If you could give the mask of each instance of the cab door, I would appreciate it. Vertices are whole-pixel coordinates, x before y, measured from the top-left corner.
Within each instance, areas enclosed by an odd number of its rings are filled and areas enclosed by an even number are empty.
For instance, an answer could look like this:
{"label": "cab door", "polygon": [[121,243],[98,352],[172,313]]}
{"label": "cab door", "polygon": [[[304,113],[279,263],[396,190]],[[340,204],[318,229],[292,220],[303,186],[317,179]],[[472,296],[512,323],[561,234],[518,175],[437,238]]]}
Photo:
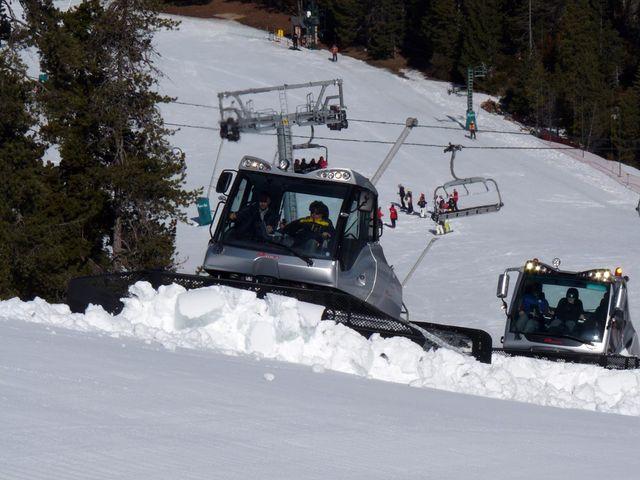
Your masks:
{"label": "cab door", "polygon": [[[395,318],[399,317],[401,305],[401,292],[397,279],[387,263],[381,247],[377,241],[377,212],[375,196],[368,205],[364,206],[359,193],[348,204],[348,211],[341,214],[346,218],[339,254],[338,280],[337,287],[342,290],[381,310]],[[389,302],[389,288],[395,301]]]}

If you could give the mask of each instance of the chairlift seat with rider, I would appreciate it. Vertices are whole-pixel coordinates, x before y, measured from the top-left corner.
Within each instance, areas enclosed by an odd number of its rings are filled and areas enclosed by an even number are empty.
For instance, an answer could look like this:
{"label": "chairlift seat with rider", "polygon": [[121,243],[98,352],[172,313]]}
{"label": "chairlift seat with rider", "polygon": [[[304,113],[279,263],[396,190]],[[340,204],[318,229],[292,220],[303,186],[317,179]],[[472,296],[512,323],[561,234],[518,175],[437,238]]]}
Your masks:
{"label": "chairlift seat with rider", "polygon": [[[451,143],[445,148],[444,152],[451,152],[450,168],[451,174],[454,179],[439,186],[434,190],[433,198],[434,204],[434,212],[433,217],[434,221],[444,220],[487,213],[497,212],[502,208],[503,204],[499,188],[497,183],[493,178],[477,177],[471,177],[461,178],[456,175],[454,169],[454,162],[456,152],[462,149],[462,145],[452,145]],[[459,209],[439,210],[437,200],[439,195],[445,198],[450,197],[454,188],[462,185],[464,191],[463,196],[471,196],[472,194],[469,187],[473,185],[481,185],[485,193],[489,193],[495,190],[497,197],[497,202],[487,203],[479,205],[474,205]],[[489,188],[491,183],[494,188]]]}

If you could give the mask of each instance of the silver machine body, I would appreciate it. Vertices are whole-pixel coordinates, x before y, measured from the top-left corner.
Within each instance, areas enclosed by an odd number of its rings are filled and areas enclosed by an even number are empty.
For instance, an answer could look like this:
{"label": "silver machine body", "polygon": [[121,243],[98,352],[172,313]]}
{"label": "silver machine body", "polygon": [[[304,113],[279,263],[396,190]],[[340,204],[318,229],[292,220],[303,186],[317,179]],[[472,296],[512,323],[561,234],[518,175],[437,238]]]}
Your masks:
{"label": "silver machine body", "polygon": [[[522,352],[545,353],[561,352],[580,354],[597,354],[601,355],[624,354],[637,357],[640,353],[640,343],[631,319],[627,295],[627,277],[613,275],[608,270],[600,269],[583,272],[571,272],[540,263],[528,261],[523,267],[508,268],[499,278],[497,296],[503,300],[503,307],[506,311],[507,319],[502,340],[504,351],[512,353]],[[546,316],[539,316],[530,328],[531,322],[525,317],[524,298],[530,285],[543,285],[539,290],[556,291],[574,289],[595,295],[592,301],[585,299],[584,313],[580,319],[563,326],[563,320],[558,316],[555,298],[548,302],[549,310]],[[508,284],[511,275],[516,276],[516,284],[508,307],[504,300],[508,297]],[[596,309],[594,304],[599,298],[601,303]]]}
{"label": "silver machine body", "polygon": [[[264,281],[290,286],[339,290],[353,296],[395,318],[400,318],[402,307],[402,287],[392,268],[387,261],[379,241],[381,225],[377,215],[377,191],[367,178],[352,170],[331,168],[303,173],[295,173],[285,165],[282,169],[255,157],[244,156],[237,171],[233,171],[234,179],[219,188],[225,194],[217,207],[223,206],[221,216],[211,226],[211,237],[202,267],[210,274],[226,276],[248,280]],[[269,242],[245,244],[225,240],[225,231],[230,223],[229,216],[237,205],[232,204],[239,195],[243,180],[247,178],[262,182],[261,185],[277,185],[269,193],[276,199],[280,195],[284,203],[284,195],[276,189],[315,186],[319,189],[335,187],[343,198],[336,198],[334,216],[335,222],[335,246],[323,255],[301,258],[284,247],[280,247]],[[361,227],[359,242],[354,237],[358,234],[344,232],[349,228],[349,220],[356,215],[365,215],[368,223],[366,234]],[[358,208],[359,212],[353,211],[353,198],[363,199]],[[295,217],[304,217],[305,211],[297,211]],[[279,232],[274,232],[273,238],[277,238]]]}

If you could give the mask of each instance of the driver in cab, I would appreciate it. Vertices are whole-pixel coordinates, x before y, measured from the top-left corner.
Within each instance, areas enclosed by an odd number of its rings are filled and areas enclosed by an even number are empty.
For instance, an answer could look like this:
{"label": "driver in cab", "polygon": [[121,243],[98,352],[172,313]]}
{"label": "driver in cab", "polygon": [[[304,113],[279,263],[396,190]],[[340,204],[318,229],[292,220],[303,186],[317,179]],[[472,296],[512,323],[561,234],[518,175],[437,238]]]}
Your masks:
{"label": "driver in cab", "polygon": [[329,211],[327,206],[321,201],[313,201],[309,207],[310,215],[306,217],[298,219],[286,225],[281,231],[286,234],[294,238],[293,246],[306,248],[317,249],[325,247],[325,243],[335,237],[335,229],[329,217]]}

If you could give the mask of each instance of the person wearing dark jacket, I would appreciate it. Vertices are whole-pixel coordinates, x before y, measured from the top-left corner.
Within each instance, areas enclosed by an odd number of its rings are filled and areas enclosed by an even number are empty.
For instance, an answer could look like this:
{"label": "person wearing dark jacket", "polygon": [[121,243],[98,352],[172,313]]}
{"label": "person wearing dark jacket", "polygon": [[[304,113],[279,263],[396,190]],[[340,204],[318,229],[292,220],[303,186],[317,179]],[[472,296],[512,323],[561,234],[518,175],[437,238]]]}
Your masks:
{"label": "person wearing dark jacket", "polygon": [[577,289],[571,286],[566,293],[565,298],[560,299],[554,313],[554,317],[555,317],[550,326],[553,327],[559,327],[569,332],[573,330],[579,321],[585,319],[583,306],[582,302],[579,298],[579,293]]}
{"label": "person wearing dark jacket", "polygon": [[300,164],[299,169],[300,167],[300,173],[307,173],[308,169],[308,165],[305,158],[302,158]]}
{"label": "person wearing dark jacket", "polygon": [[412,201],[412,191],[408,190],[405,197],[407,206],[407,213],[412,214],[413,214],[414,210],[413,204]]}
{"label": "person wearing dark jacket", "polygon": [[268,193],[263,192],[258,195],[258,202],[253,202],[237,212],[231,212],[228,219],[235,223],[235,234],[238,238],[254,240],[263,240],[268,238],[274,231],[277,227],[278,221],[278,214],[269,209],[271,199]]}
{"label": "person wearing dark jacket", "polygon": [[426,218],[426,211],[427,201],[426,201],[424,193],[421,193],[419,199],[417,203],[420,209],[420,214],[421,218]]}
{"label": "person wearing dark jacket", "polygon": [[295,220],[284,227],[281,232],[294,238],[293,247],[300,247],[305,248],[310,247],[311,250],[317,250],[321,248],[327,248],[328,242],[335,238],[335,229],[329,217],[329,211],[327,206],[321,201],[313,201],[309,207],[310,215],[306,217]]}
{"label": "person wearing dark jacket", "polygon": [[400,199],[401,210],[405,210],[406,209],[405,202],[405,190],[403,185],[399,184],[398,186],[399,190],[398,192]]}

